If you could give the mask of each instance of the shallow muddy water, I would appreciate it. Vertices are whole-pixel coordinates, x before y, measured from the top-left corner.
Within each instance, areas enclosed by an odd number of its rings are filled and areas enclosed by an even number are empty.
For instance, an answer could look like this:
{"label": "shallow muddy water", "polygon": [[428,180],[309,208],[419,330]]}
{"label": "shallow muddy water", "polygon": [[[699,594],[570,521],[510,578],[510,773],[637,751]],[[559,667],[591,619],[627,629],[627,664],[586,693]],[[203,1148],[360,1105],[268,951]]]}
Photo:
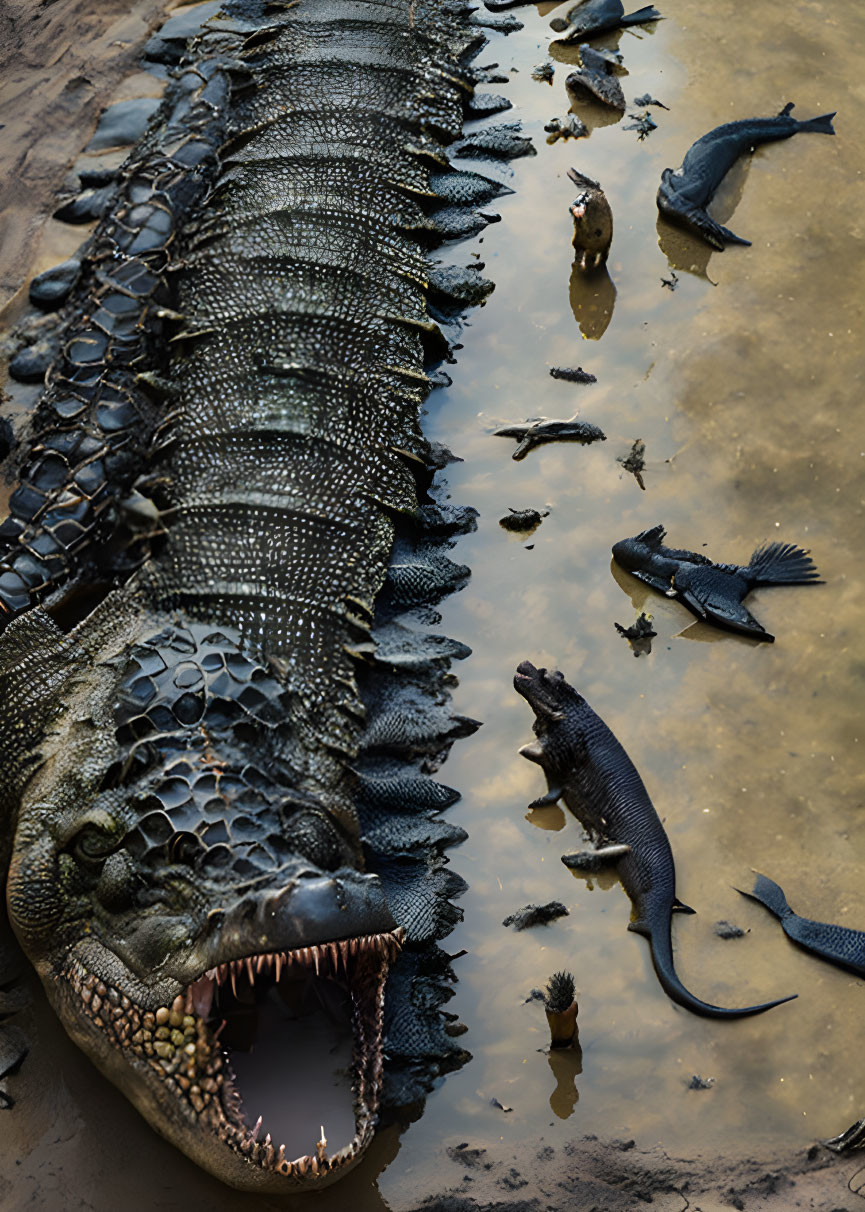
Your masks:
{"label": "shallow muddy water", "polygon": [[[591,137],[547,145],[542,125],[568,111],[562,62],[551,85],[533,80],[530,69],[547,57],[551,3],[515,10],[526,27],[506,38],[494,35],[481,63],[497,61],[511,83],[501,86],[539,153],[515,163],[500,222],[453,252],[461,263],[479,254],[497,287],[485,306],[470,315],[449,387],[430,396],[426,431],[465,460],[446,471],[451,498],[480,509],[479,529],[456,549],[473,578],[444,608],[443,630],[474,649],[460,668],[456,709],[485,722],[478,734],[457,744],[441,776],[464,796],[449,814],[470,833],[450,860],[470,886],[461,903],[466,918],[445,943],[459,958],[454,1008],[469,1028],[462,1041],[475,1058],[429,1097],[423,1116],[402,1133],[384,1130],[360,1169],[318,1200],[319,1208],[408,1208],[418,1195],[458,1181],[441,1151],[460,1142],[558,1146],[578,1136],[623,1137],[679,1155],[780,1156],[841,1130],[865,1111],[864,982],[793,948],[765,909],[737,895],[759,869],[779,882],[802,915],[865,929],[863,798],[863,460],[863,151],[857,123],[865,95],[857,51],[865,39],[865,16],[856,5],[795,0],[786,6],[663,0],[666,21],[600,42],[623,51],[627,100],[648,92],[671,108],[651,110],[658,127],[644,141],[591,106],[577,106]],[[613,729],[642,775],[673,843],[680,897],[699,912],[674,924],[679,974],[698,997],[732,1007],[798,992],[799,999],[754,1019],[723,1023],[701,1019],[673,1005],[657,985],[644,940],[627,931],[631,904],[614,879],[574,877],[559,859],[582,844],[579,824],[561,808],[525,809],[545,789],[540,771],[516,753],[531,736],[531,712],[510,685],[514,667],[522,659],[560,667]],[[205,1197],[213,1209],[247,1206],[158,1140],[76,1051],[43,1006],[29,1069],[38,1086],[3,1123],[13,1146],[0,1159],[3,1208],[25,1207],[36,1189],[60,1206],[180,1208]],[[742,563],[762,540],[779,538],[810,547],[826,585],[761,590],[748,604],[778,641],[764,645],[695,623],[686,609],[610,567],[611,544],[661,521],[674,544]],[[837,109],[836,139],[806,133],[762,148],[728,180],[716,213],[754,245],[716,254],[658,220],[654,197],[663,167],[678,165],[693,140],[724,120],[775,113],[790,99],[802,118]],[[608,272],[587,285],[573,269],[567,167],[601,179],[616,218]],[[517,464],[512,440],[492,436],[498,425],[535,416],[569,418],[575,411],[607,432],[607,442],[540,447]],[[550,1056],[543,1009],[527,995],[561,967],[577,976],[580,1050]],[[501,927],[502,918],[528,901],[563,900],[570,916],[519,934]],[[652,653],[637,659],[612,623],[630,624],[642,608],[654,615]],[[509,507],[550,509],[538,531],[522,541],[497,525]],[[638,437],[646,442],[645,492],[618,463]],[[590,386],[552,380],[549,367],[580,365],[598,377]],[[745,937],[722,940],[713,931],[722,918],[742,927]],[[686,1088],[693,1074],[715,1079],[707,1091]]]}

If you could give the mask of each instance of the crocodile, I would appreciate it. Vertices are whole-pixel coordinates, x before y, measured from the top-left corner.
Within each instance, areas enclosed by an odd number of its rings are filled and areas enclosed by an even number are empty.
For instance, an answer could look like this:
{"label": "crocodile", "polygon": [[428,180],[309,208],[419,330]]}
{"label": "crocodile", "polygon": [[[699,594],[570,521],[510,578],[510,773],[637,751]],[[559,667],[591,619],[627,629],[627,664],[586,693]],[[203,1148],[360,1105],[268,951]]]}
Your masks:
{"label": "crocodile", "polygon": [[183,56],[149,129],[118,175],[60,315],[59,352],[14,463],[18,481],[0,537],[0,681],[5,709],[0,724],[0,853],[10,925],[70,1036],[162,1135],[223,1182],[245,1191],[279,1194],[323,1186],[356,1166],[372,1139],[380,1107],[417,1101],[442,1073],[467,1059],[445,1005],[454,973],[437,943],[455,924],[463,882],[449,870],[444,849],[465,834],[437,816],[458,794],[431,777],[453,741],[478,726],[449,708],[450,662],[468,654],[464,645],[415,627],[468,573],[444,554],[477,516],[437,498],[434,454],[419,429],[419,414],[447,342],[435,319],[428,249],[467,228],[455,219],[503,192],[494,180],[450,164],[477,81],[471,60],[486,40],[466,5],[450,0],[228,0]]}
{"label": "crocodile", "polygon": [[[674,860],[667,835],[639,774],[619,741],[576,689],[569,685],[560,672],[549,672],[523,660],[515,673],[514,686],[535,713],[535,740],[520,750],[521,755],[543,767],[549,790],[535,805],[562,800],[587,829],[604,840],[602,846],[586,853],[586,867],[591,870],[599,861],[613,864],[635,911],[628,928],[647,937],[655,971],[666,994],[676,1003],[699,1015],[727,1019],[758,1014],[792,999],[796,995],[740,1008],[725,1008],[700,1000],[685,987],[675,972],[671,935],[672,912],[694,913],[676,897]],[[567,856],[567,865],[576,867],[575,856]]]}

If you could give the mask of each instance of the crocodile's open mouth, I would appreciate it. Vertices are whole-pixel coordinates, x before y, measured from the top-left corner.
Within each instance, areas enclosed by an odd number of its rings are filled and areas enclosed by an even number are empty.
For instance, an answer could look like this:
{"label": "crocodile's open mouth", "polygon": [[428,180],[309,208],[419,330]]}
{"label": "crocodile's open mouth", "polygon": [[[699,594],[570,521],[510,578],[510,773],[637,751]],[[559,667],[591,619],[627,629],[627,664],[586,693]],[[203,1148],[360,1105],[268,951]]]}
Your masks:
{"label": "crocodile's open mouth", "polygon": [[361,1155],[373,1134],[381,1087],[383,998],[388,968],[402,945],[402,929],[290,950],[248,955],[211,968],[170,1004],[146,1011],[73,960],[67,977],[80,998],[85,1015],[134,1061],[145,1064],[159,1080],[160,1090],[174,1096],[196,1128],[208,1130],[245,1162],[265,1172],[301,1182],[319,1181],[349,1165]]}

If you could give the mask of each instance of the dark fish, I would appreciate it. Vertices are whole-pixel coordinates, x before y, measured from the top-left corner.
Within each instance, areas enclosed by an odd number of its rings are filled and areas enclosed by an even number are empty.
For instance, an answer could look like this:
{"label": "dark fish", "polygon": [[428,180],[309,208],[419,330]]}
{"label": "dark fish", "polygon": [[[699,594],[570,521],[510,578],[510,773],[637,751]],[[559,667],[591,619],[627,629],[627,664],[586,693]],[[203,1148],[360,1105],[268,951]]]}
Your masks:
{"label": "dark fish", "polygon": [[727,242],[749,245],[750,241],[740,238],[710,217],[706,209],[724,177],[738,158],[763,143],[786,139],[800,132],[835,134],[832,124],[835,112],[803,121],[791,117],[793,103],[788,103],[777,117],[745,119],[721,125],[697,140],[688,151],[680,168],[664,170],[657,196],[657,206],[666,217],[690,228],[717,250],[723,250]]}
{"label": "dark fish", "polygon": [[751,893],[738,889],[741,894],[762,904],[780,919],[785,934],[801,947],[832,963],[865,977],[865,932],[831,924],[822,923],[800,917],[788,905],[784,892],[777,883],[760,874],[756,874],[756,880]]}
{"label": "dark fish", "polygon": [[660,12],[651,4],[625,16],[623,0],[584,0],[586,1],[571,8],[565,17],[554,18],[550,23],[552,29],[560,35],[560,40],[570,42],[596,35],[607,31],[650,22],[662,19]]}
{"label": "dark fish", "polygon": [[716,564],[703,555],[686,550],[669,548],[664,545],[665,527],[659,525],[615,544],[612,553],[617,563],[643,582],[680,601],[702,620],[743,632],[755,638],[772,642],[775,637],[767,632],[743,605],[743,600],[751,590],[760,585],[821,583],[817,569],[806,550],[792,544],[774,542],[762,545],[755,550],[748,565]]}
{"label": "dark fish", "polygon": [[539,419],[521,424],[505,426],[495,432],[495,436],[503,436],[517,438],[518,444],[512,455],[513,459],[519,461],[536,445],[552,441],[571,440],[586,444],[599,440],[606,440],[606,436],[597,426],[572,419],[567,421]]}
{"label": "dark fish", "polygon": [[[604,839],[602,848],[588,853],[588,859],[614,863],[623,887],[633,903],[634,915],[628,929],[644,935],[649,941],[652,960],[662,988],[673,1001],[696,1013],[721,1019],[757,1014],[791,998],[735,1009],[723,1008],[699,1000],[682,983],[675,972],[671,938],[671,919],[674,911],[693,912],[676,898],[674,860],[667,835],[638,772],[615,736],[579,693],[565,681],[561,672],[549,673],[524,660],[517,669],[513,684],[535,713],[535,741],[519,750],[524,757],[541,765],[547,777],[549,791],[538,804],[562,800],[587,829]],[[567,866],[579,867],[578,856],[566,856]]]}

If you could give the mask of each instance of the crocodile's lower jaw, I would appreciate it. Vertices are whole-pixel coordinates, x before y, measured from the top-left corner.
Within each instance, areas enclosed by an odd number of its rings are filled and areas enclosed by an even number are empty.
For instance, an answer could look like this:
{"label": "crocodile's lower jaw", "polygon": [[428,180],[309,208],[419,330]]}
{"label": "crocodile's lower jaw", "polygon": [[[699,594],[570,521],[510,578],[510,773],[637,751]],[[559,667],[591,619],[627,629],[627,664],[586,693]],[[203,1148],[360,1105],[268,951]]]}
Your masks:
{"label": "crocodile's lower jaw", "polygon": [[[252,954],[212,968],[169,1005],[146,1010],[73,959],[65,975],[65,991],[50,990],[68,1032],[112,1082],[124,1092],[156,1130],[222,1181],[240,1189],[270,1193],[324,1185],[357,1163],[373,1137],[381,1085],[383,999],[388,966],[401,947],[402,930],[287,951]],[[310,1122],[305,1136],[313,1151],[291,1159],[253,1107],[244,1104],[224,1039],[239,1020],[242,1001],[247,1011],[276,987],[284,999],[303,984],[342,994],[351,1020],[354,1135],[349,1141],[325,1140],[326,1125]],[[286,1099],[303,1100],[306,1092],[275,1067],[270,1076],[270,1085],[283,1091]]]}

